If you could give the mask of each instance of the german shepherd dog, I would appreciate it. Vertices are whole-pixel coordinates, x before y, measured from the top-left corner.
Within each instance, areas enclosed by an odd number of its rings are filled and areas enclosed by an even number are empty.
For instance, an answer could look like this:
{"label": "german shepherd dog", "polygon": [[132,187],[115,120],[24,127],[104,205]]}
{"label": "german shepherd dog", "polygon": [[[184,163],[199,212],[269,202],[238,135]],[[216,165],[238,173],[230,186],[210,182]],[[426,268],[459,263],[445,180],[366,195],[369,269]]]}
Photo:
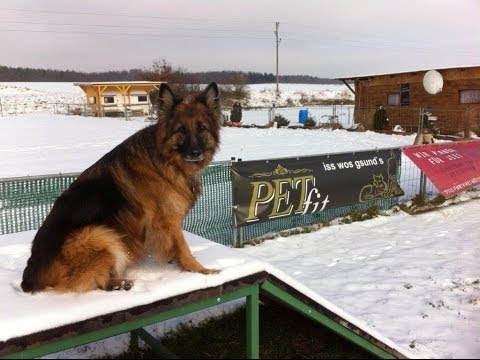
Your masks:
{"label": "german shepherd dog", "polygon": [[26,293],[47,290],[61,292],[85,292],[96,289],[115,290],[122,289],[129,290],[133,285],[132,281],[124,278],[125,268],[142,260],[149,251],[161,262],[175,261],[182,270],[206,274],[218,272],[204,267],[194,259],[182,233],[182,221],[195,202],[201,190],[199,179],[202,170],[210,163],[219,144],[220,118],[219,90],[216,83],[211,83],[202,92],[183,98],[177,97],[168,85],[163,83],[159,89],[158,120],[155,124],[142,129],[124,141],[83,172],[57,200],[33,240],[30,257],[23,274],[22,288]]}

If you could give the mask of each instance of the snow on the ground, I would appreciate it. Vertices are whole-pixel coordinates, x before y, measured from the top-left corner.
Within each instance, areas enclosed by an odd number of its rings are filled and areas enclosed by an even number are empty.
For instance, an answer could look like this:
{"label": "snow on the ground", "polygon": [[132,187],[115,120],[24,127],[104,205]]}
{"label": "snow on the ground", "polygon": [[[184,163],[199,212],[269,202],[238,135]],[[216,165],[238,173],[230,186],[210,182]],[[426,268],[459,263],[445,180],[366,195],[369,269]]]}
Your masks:
{"label": "snow on the ground", "polygon": [[[480,238],[478,234],[478,217],[480,213],[480,201],[478,193],[470,192],[459,197],[466,201],[423,214],[411,216],[401,212],[382,216],[365,222],[330,226],[311,233],[270,240],[256,246],[238,250],[246,254],[258,256],[383,335],[420,358],[478,358],[480,354],[480,264]],[[0,177],[81,171],[132,133],[149,124],[143,121],[131,121],[45,114],[28,114],[20,116],[0,117]],[[232,156],[247,160],[351,151],[408,145],[413,144],[413,136],[387,135],[365,132],[276,129],[243,129],[223,128],[221,136],[222,144],[215,160],[229,160]],[[117,353],[128,347],[128,340],[121,336],[51,356],[61,357],[85,357],[106,353]],[[8,247],[10,262],[0,263],[0,269],[7,271],[9,282],[23,268],[28,252],[28,245]],[[222,309],[212,310],[183,318],[198,321],[207,316],[220,313]],[[164,323],[151,330],[160,336],[168,327],[176,324],[177,319],[168,325]],[[140,276],[159,277],[154,265]],[[2,307],[16,308],[6,297],[2,302]],[[0,245],[7,239],[1,236]]]}
{"label": "snow on the ground", "polygon": [[248,86],[251,93],[251,98],[247,105],[254,107],[271,107],[274,102],[276,106],[297,106],[301,105],[301,100],[305,101],[324,100],[354,100],[354,94],[343,84],[334,85],[316,84],[279,84],[279,90],[280,96],[277,98],[276,88],[276,84],[252,84]]}
{"label": "snow on the ground", "polygon": [[[82,295],[41,293],[36,295],[28,295],[22,292],[20,285],[23,264],[28,259],[30,242],[35,232],[27,232],[5,235],[0,243],[0,299],[3,304],[11,303],[10,311],[0,313],[0,322],[11,326],[0,328],[0,341],[4,341],[12,337],[17,337],[87,319],[110,312],[124,310],[200,289],[214,287],[235,279],[265,271],[273,275],[316,301],[316,302],[372,335],[389,346],[401,352],[409,353],[408,348],[403,349],[374,329],[369,328],[366,323],[352,317],[345,311],[324,299],[301,283],[274,267],[258,258],[207,240],[189,233],[185,234],[193,254],[204,266],[220,270],[219,274],[207,275],[183,272],[174,264],[161,264],[151,258],[127,272],[127,278],[135,280],[135,286],[129,291],[108,292],[97,290]],[[32,321],[33,317],[40,321]]]}
{"label": "snow on the ground", "polygon": [[70,104],[72,110],[76,107],[82,107],[85,102],[85,96],[82,90],[78,86],[74,86],[73,83],[61,83],[57,82],[51,83],[43,83],[29,82],[25,83],[19,82],[0,82],[0,107],[2,116],[36,112],[56,112],[58,106],[64,106],[64,104]]}
{"label": "snow on the ground", "polygon": [[[0,178],[7,177],[60,173],[81,172],[122,141],[135,132],[151,124],[142,119],[127,121],[122,118],[102,118],[34,113],[0,118]],[[219,161],[229,160],[233,157],[250,160],[308,155],[398,147],[413,144],[415,135],[389,135],[372,132],[351,132],[344,130],[337,130],[269,129],[252,129],[223,127],[221,131],[221,146],[214,160]]]}
{"label": "snow on the ground", "polygon": [[478,221],[480,213],[480,198],[457,205],[452,205],[433,212],[412,216],[402,212],[389,216],[381,216],[371,220],[344,225],[333,225],[312,233],[268,240],[259,245],[244,247],[241,251],[262,258],[354,316],[362,320],[404,348],[411,348],[415,358],[478,358],[480,354],[480,239],[478,231]]}
{"label": "snow on the ground", "polygon": [[[70,82],[0,82],[0,103],[3,107],[3,115],[48,111],[53,112],[55,109],[54,104],[68,104],[83,105],[85,101],[85,94],[79,87]],[[280,84],[280,97],[276,97],[276,84],[252,84],[246,86],[250,93],[249,101],[244,106],[255,107],[271,107],[274,102],[276,106],[301,106],[300,100],[306,101],[319,100],[337,100],[342,99],[353,100],[355,95],[344,85],[308,84]]]}

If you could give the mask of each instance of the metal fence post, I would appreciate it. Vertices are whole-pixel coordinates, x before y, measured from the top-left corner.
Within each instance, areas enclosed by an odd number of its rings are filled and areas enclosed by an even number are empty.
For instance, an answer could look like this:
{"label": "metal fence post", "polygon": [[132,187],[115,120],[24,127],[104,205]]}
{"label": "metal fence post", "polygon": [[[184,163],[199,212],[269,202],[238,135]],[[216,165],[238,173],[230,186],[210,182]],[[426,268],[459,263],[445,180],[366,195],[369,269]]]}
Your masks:
{"label": "metal fence post", "polygon": [[423,120],[424,110],[423,108],[419,108],[419,117],[418,128],[418,132],[416,133],[420,134],[423,130]]}
{"label": "metal fence post", "polygon": [[[239,247],[243,247],[244,233],[244,227],[240,227],[239,229],[238,227],[238,243]],[[240,162],[243,160],[240,158],[236,161]],[[232,190],[233,188],[233,177],[232,179]],[[233,196],[233,190],[232,192],[232,198]],[[233,201],[232,202],[233,204]]]}
{"label": "metal fence post", "polygon": [[232,246],[235,247],[237,246],[238,238],[237,234],[238,234],[235,218],[235,206],[233,206],[232,209]]}
{"label": "metal fence post", "polygon": [[244,237],[244,227],[240,227],[239,230],[239,247],[243,247]]}
{"label": "metal fence post", "polygon": [[238,233],[237,228],[235,214],[235,205],[233,202],[233,190],[234,192],[233,183],[234,185],[233,177],[232,164],[235,160],[235,157],[231,157],[230,166],[230,174],[231,182],[230,180],[231,186],[231,191],[232,197],[231,201],[232,207],[232,241],[231,245],[236,248],[238,239],[237,236]]}
{"label": "metal fence post", "polygon": [[424,173],[425,172],[421,172],[419,190],[419,194],[422,200],[425,200],[426,194],[426,177]]}
{"label": "metal fence post", "polygon": [[[424,199],[425,201],[426,191],[426,179],[425,175],[422,171],[420,177],[419,191],[419,195],[423,201]],[[423,126],[424,108],[419,108],[419,113],[418,134],[420,134],[424,131]]]}

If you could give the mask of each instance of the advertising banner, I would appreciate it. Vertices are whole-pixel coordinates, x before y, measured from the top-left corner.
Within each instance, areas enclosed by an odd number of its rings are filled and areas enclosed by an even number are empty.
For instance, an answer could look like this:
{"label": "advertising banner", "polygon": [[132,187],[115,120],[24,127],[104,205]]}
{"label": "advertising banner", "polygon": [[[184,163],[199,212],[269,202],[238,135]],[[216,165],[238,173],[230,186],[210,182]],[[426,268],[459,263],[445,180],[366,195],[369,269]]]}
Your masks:
{"label": "advertising banner", "polygon": [[461,192],[480,184],[480,141],[471,141],[467,142],[463,142],[443,144],[434,144],[408,147],[403,149],[404,154],[410,158],[443,195],[447,198],[451,197]]}
{"label": "advertising banner", "polygon": [[240,162],[232,163],[233,197],[236,225],[240,226],[245,224],[266,221],[294,215],[312,213],[378,199],[393,197],[403,195],[397,181],[400,165],[401,153],[399,149],[357,152],[308,157]]}

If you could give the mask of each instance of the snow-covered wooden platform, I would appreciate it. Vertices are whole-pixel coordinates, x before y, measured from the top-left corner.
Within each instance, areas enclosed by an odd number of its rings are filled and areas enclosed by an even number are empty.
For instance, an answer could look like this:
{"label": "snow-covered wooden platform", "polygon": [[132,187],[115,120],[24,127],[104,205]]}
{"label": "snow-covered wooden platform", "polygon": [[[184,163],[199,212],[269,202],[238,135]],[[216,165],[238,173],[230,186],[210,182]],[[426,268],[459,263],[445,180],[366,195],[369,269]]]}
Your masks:
{"label": "snow-covered wooden platform", "polygon": [[153,259],[149,259],[129,272],[128,277],[136,283],[130,291],[107,292],[98,290],[83,295],[43,293],[33,295],[23,293],[20,288],[22,272],[30,253],[30,247],[34,231],[5,235],[0,237],[0,357],[36,357],[128,332],[142,337],[142,327],[240,298],[246,298],[247,312],[247,357],[257,358],[259,353],[258,332],[259,293],[275,298],[336,332],[370,352],[382,358],[405,358],[409,356],[408,352],[349,314],[323,298],[286,274],[264,261],[189,233],[185,234],[194,256],[206,267],[220,269],[220,274],[205,275],[182,272],[173,264],[159,264]]}

